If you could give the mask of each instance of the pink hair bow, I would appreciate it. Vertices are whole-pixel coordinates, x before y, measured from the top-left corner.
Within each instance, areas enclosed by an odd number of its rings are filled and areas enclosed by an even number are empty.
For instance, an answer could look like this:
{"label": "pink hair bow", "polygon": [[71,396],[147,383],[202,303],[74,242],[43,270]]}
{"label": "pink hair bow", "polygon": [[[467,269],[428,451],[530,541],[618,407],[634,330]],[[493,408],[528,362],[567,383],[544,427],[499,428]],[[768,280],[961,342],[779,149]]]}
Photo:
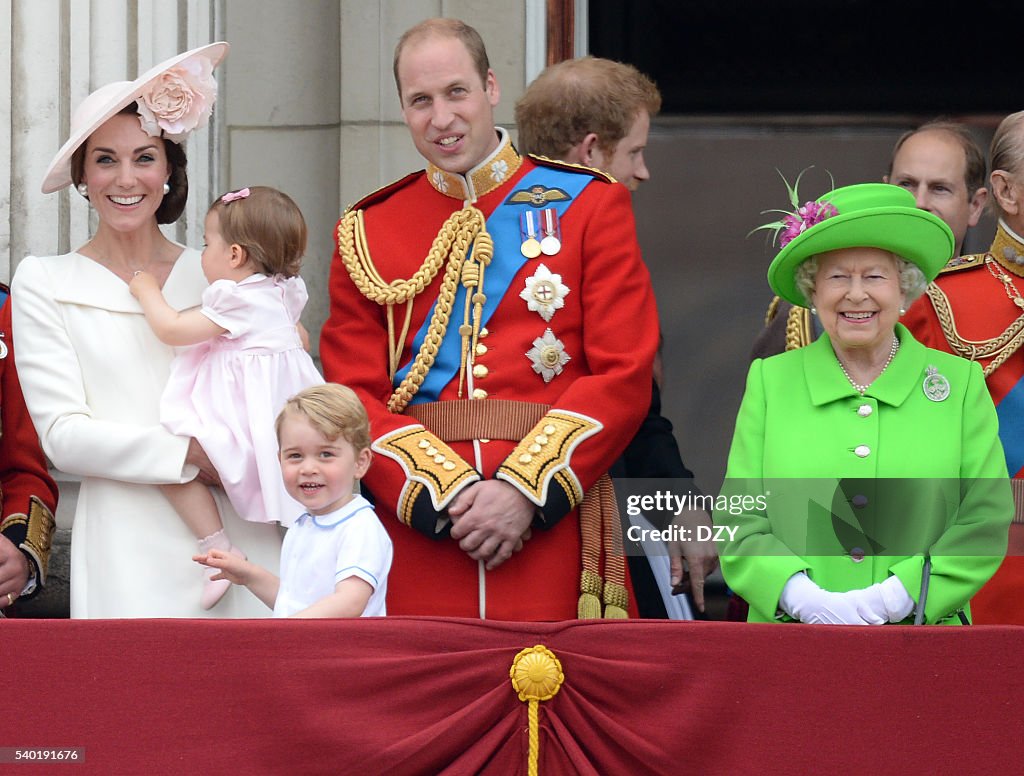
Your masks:
{"label": "pink hair bow", "polygon": [[221,198],[221,202],[226,204],[238,200],[246,198],[250,195],[250,189],[247,187],[236,191],[226,193]]}

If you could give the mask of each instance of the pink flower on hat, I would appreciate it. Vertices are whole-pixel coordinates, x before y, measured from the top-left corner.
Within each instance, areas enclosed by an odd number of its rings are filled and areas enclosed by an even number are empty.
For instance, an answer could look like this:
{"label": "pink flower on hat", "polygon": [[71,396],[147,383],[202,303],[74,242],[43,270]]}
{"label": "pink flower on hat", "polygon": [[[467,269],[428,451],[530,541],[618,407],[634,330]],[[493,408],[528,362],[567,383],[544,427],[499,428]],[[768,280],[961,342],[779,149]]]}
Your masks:
{"label": "pink flower on hat", "polygon": [[798,205],[799,198],[798,189],[802,175],[810,168],[806,168],[798,175],[794,184],[790,186],[780,171],[779,174],[785,184],[793,210],[789,211],[777,209],[762,211],[762,214],[777,213],[781,215],[781,219],[755,228],[748,235],[761,230],[770,230],[773,234],[773,241],[777,240],[780,249],[811,227],[838,214],[837,208],[829,202],[813,201],[805,202],[803,206]]}
{"label": "pink flower on hat", "polygon": [[779,240],[779,248],[783,247],[807,229],[837,214],[836,208],[830,203],[825,203],[810,201],[797,209],[796,213],[787,214],[782,219],[783,228]]}
{"label": "pink flower on hat", "polygon": [[161,130],[169,140],[181,143],[192,130],[206,126],[217,95],[217,84],[212,74],[213,66],[206,57],[194,57],[162,73],[140,96],[137,102],[142,129],[151,136],[160,136]]}

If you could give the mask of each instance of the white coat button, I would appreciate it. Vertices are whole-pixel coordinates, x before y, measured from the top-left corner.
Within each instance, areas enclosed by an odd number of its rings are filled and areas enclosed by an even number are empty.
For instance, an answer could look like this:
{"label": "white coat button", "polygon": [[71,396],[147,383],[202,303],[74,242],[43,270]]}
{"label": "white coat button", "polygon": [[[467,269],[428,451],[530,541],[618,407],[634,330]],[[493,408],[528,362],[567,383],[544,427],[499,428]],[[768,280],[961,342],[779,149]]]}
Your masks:
{"label": "white coat button", "polygon": [[873,411],[872,405],[864,404],[858,408],[857,412],[860,417],[867,417],[871,415]]}
{"label": "white coat button", "polygon": [[861,458],[866,458],[871,452],[870,448],[866,445],[860,445],[855,448],[854,452],[857,456]]}

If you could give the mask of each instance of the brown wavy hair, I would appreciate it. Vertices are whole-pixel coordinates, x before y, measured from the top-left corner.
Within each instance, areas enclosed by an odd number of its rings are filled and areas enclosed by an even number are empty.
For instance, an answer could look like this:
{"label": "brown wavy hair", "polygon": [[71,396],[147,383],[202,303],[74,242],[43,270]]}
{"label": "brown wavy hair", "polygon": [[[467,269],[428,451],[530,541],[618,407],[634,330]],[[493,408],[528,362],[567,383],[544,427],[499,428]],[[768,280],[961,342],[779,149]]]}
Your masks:
{"label": "brown wavy hair", "polygon": [[554,64],[545,69],[529,86],[516,103],[515,116],[518,132],[518,147],[521,152],[562,159],[570,148],[580,142],[590,133],[596,133],[598,148],[605,154],[613,153],[616,145],[632,128],[640,111],[645,109],[652,118],[661,110],[661,95],[653,81],[633,66],[611,60],[588,56]]}
{"label": "brown wavy hair", "polygon": [[223,195],[212,202],[209,212],[218,213],[220,233],[226,243],[240,245],[261,272],[269,276],[292,277],[298,275],[307,245],[307,226],[299,208],[288,195],[274,188],[265,186],[251,186],[247,197],[224,202]]}

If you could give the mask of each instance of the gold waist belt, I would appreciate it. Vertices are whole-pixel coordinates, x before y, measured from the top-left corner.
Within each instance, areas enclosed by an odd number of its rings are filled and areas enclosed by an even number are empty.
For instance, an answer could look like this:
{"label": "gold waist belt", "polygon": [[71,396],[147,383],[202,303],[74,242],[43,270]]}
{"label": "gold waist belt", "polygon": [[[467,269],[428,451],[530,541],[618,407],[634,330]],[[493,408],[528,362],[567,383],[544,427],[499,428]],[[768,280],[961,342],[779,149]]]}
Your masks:
{"label": "gold waist belt", "polygon": [[549,412],[549,405],[521,401],[487,399],[483,400],[456,400],[409,405],[403,413],[415,419],[445,442],[485,439],[497,439],[518,441],[526,437],[533,428]]}

